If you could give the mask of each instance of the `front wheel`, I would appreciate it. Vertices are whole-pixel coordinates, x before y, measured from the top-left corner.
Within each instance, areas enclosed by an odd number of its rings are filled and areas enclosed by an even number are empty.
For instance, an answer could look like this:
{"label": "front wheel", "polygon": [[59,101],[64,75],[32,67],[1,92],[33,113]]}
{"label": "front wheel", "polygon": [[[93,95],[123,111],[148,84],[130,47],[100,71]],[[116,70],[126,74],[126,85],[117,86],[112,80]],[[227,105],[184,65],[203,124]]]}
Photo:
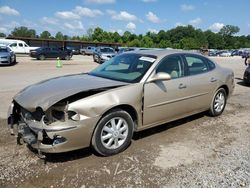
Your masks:
{"label": "front wheel", "polygon": [[125,111],[118,109],[112,111],[103,117],[97,125],[92,138],[92,145],[96,152],[104,156],[108,156],[113,155],[119,153],[123,151],[127,148],[131,141],[133,133],[134,124],[132,119],[130,115]]}
{"label": "front wheel", "polygon": [[210,106],[209,113],[212,116],[218,116],[222,114],[225,108],[227,100],[227,96],[225,90],[226,89],[220,88],[216,91],[216,92],[213,98],[213,100]]}
{"label": "front wheel", "polygon": [[71,56],[70,55],[66,55],[65,58],[65,60],[70,60],[71,58]]}
{"label": "front wheel", "polygon": [[39,55],[39,60],[45,60],[45,56],[43,55]]}

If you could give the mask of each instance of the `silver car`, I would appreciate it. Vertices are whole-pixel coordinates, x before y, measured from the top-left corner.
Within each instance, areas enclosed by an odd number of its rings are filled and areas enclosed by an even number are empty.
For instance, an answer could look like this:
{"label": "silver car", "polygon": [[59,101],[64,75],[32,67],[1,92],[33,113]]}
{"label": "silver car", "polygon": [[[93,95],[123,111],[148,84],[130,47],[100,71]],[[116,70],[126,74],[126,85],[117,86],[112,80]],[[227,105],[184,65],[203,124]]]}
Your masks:
{"label": "silver car", "polygon": [[0,45],[0,65],[11,65],[15,63],[16,61],[16,56],[14,52],[8,47]]}
{"label": "silver car", "polygon": [[101,64],[102,63],[110,59],[116,55],[116,53],[114,49],[110,47],[97,47],[93,53],[93,61]]}
{"label": "silver car", "polygon": [[232,94],[234,87],[234,74],[232,70],[224,68],[202,55],[182,51],[166,50],[146,50],[129,52],[117,56],[104,63],[88,73],[53,78],[30,86],[24,89],[15,96],[9,110],[8,122],[12,131],[18,135],[18,142],[23,141],[40,152],[49,153],[55,153],[69,151],[91,146],[101,155],[107,156],[119,153],[127,148],[132,138],[133,133],[201,112],[208,111],[211,116],[217,116],[223,113],[228,97]]}

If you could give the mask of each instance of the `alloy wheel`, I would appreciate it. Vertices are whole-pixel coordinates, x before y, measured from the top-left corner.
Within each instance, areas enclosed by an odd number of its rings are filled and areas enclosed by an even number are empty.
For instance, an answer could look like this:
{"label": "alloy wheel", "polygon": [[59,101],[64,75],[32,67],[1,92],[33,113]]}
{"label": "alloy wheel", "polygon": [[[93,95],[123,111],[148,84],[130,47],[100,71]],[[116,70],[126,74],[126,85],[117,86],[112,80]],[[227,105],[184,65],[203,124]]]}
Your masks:
{"label": "alloy wheel", "polygon": [[107,149],[116,149],[123,145],[126,140],[128,136],[128,124],[125,119],[124,119],[120,117],[115,117],[111,119],[104,125],[104,126],[101,132],[101,142],[103,146]]}

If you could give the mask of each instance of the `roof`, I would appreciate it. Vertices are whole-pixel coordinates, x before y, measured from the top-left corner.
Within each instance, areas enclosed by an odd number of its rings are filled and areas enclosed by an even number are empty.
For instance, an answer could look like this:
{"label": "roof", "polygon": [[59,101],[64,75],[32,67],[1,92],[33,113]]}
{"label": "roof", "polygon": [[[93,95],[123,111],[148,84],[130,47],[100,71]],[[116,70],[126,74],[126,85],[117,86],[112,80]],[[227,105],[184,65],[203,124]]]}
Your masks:
{"label": "roof", "polygon": [[131,51],[126,53],[138,53],[144,55],[142,54],[149,55],[153,55],[157,57],[157,58],[166,56],[167,55],[182,53],[184,53],[197,54],[197,53],[184,50],[168,49],[157,49],[153,50],[147,50]]}

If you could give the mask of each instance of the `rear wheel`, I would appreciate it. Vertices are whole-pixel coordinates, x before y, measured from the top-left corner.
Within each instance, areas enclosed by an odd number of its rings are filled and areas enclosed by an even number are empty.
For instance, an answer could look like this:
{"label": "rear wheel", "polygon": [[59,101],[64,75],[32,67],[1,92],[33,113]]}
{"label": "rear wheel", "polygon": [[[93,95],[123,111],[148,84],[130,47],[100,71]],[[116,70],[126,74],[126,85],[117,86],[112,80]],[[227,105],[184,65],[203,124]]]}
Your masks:
{"label": "rear wheel", "polygon": [[45,60],[45,56],[43,55],[39,55],[39,60]]}
{"label": "rear wheel", "polygon": [[92,145],[96,152],[104,156],[108,156],[116,154],[123,151],[127,148],[131,141],[133,133],[133,129],[134,125],[133,121],[130,115],[125,111],[118,109],[112,111],[102,118],[98,124],[94,132],[92,139]]}
{"label": "rear wheel", "polygon": [[216,92],[213,98],[213,100],[210,106],[209,113],[212,116],[218,116],[222,114],[224,110],[226,105],[227,97],[225,90],[226,89],[220,88],[216,91]]}
{"label": "rear wheel", "polygon": [[65,56],[65,60],[70,60],[71,58],[71,56],[67,55]]}

